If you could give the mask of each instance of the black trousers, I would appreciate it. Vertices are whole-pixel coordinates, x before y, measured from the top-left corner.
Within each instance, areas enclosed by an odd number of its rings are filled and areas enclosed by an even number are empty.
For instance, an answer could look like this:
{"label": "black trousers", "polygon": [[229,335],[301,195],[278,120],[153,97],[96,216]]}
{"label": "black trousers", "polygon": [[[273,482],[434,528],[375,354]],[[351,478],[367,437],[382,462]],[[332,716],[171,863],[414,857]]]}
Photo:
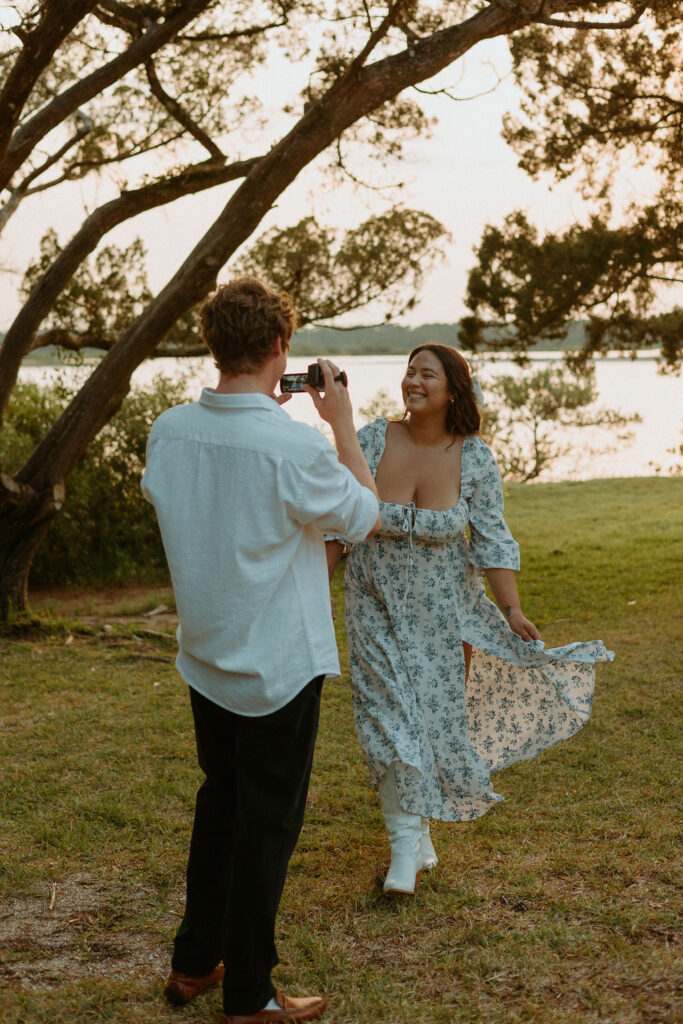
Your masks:
{"label": "black trousers", "polygon": [[226,971],[223,986],[224,1012],[247,1015],[262,1009],[275,992],[270,975],[278,960],[274,939],[275,920],[289,862],[302,826],[318,725],[322,676],[311,681],[288,705],[269,715],[248,718],[230,712],[190,689],[199,764],[207,777],[197,794],[187,873],[186,910],[174,942],[173,969],[198,977],[210,972],[222,959]]}

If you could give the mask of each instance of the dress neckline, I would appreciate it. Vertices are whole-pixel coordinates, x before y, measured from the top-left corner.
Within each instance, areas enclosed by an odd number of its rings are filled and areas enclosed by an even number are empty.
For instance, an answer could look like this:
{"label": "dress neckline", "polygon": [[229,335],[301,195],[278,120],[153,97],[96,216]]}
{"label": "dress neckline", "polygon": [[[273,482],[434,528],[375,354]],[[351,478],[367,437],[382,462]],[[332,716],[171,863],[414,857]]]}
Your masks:
{"label": "dress neckline", "polygon": [[[416,512],[446,513],[453,512],[458,508],[463,501],[463,465],[465,445],[470,435],[464,435],[461,450],[461,459],[460,492],[458,500],[456,504],[446,509],[434,509],[417,506],[412,502],[405,504],[394,502],[385,501],[380,498],[380,504],[386,506],[404,509],[412,505]],[[377,421],[383,425],[381,436],[381,448],[373,476],[376,477],[376,473],[386,448],[387,430],[389,421],[384,417],[379,417]]]}

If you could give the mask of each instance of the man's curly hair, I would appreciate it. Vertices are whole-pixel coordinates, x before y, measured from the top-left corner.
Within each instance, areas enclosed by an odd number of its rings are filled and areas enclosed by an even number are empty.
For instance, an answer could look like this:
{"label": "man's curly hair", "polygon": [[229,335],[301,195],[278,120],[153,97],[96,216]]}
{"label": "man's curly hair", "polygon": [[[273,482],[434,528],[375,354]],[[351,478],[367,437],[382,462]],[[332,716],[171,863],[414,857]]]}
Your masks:
{"label": "man's curly hair", "polygon": [[232,375],[257,371],[271,354],[276,338],[280,336],[284,350],[288,350],[291,337],[297,325],[297,315],[289,295],[284,292],[277,292],[256,278],[240,277],[220,286],[201,308],[201,321],[204,338],[214,357],[217,368],[222,372]]}

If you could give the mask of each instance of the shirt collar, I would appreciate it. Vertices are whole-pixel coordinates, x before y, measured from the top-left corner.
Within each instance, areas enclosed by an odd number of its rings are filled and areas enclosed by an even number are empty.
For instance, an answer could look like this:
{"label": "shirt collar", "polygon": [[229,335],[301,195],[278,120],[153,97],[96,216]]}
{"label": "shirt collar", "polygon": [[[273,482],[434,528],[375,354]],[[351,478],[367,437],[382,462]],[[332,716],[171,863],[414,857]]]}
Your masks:
{"label": "shirt collar", "polygon": [[288,413],[271,397],[259,392],[253,392],[230,394],[218,393],[214,390],[206,387],[201,391],[200,404],[214,408],[231,409],[244,409],[257,408],[289,417]]}

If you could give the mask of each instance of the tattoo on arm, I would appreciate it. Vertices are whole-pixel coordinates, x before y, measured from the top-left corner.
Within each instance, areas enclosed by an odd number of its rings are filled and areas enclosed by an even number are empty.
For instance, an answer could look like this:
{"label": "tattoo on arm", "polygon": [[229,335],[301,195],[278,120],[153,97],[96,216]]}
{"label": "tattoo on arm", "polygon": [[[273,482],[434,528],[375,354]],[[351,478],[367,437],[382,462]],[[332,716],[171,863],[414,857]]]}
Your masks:
{"label": "tattoo on arm", "polygon": [[504,608],[504,612],[507,619],[508,618],[510,617],[511,610],[511,606],[507,604]]}

